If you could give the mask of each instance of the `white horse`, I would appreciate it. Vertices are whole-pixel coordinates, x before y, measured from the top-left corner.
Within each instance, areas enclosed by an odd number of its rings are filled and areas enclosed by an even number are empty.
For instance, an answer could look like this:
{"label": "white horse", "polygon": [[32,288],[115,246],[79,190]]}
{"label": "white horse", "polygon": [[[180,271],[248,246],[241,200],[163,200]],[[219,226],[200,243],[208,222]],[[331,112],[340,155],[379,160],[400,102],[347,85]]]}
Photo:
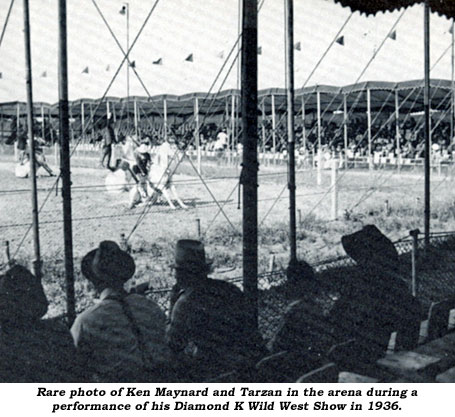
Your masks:
{"label": "white horse", "polygon": [[[181,208],[186,209],[187,207],[178,195],[176,188],[173,182],[173,169],[168,165],[175,160],[174,156],[176,150],[165,141],[162,145],[155,147],[152,151],[152,162],[147,178],[140,178],[133,175],[137,183],[131,188],[129,196],[129,207],[131,208],[142,201],[150,201],[155,203],[162,195],[172,209],[175,209],[174,200]],[[126,159],[130,164],[130,158]]]}

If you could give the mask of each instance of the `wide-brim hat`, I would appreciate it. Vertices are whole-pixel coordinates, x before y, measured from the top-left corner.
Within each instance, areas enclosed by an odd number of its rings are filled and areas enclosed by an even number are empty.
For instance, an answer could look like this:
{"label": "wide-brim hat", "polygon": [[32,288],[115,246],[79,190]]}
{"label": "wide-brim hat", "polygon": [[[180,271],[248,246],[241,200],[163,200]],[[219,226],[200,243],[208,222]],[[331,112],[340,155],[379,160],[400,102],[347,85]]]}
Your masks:
{"label": "wide-brim hat", "polygon": [[84,276],[93,283],[103,283],[108,284],[112,282],[119,282],[124,283],[130,279],[135,273],[135,264],[134,260],[127,252],[122,250],[114,241],[102,241],[97,248],[87,253],[82,260],[81,265],[81,270]]}
{"label": "wide-brim hat", "polygon": [[28,321],[37,320],[46,314],[48,307],[48,301],[45,295],[41,281],[26,268],[20,265],[15,265],[7,271],[4,275],[0,277],[0,322],[8,321],[14,324],[15,321]]}
{"label": "wide-brim hat", "polygon": [[367,225],[362,229],[352,234],[346,235],[341,238],[341,242],[344,249],[348,256],[352,258],[358,264],[372,263],[384,267],[394,267],[398,261],[398,253],[392,241],[386,236],[374,225]]}
{"label": "wide-brim hat", "polygon": [[197,240],[184,239],[177,241],[174,262],[171,266],[177,269],[183,269],[195,272],[209,272],[213,261],[210,259],[206,258],[204,244]]}

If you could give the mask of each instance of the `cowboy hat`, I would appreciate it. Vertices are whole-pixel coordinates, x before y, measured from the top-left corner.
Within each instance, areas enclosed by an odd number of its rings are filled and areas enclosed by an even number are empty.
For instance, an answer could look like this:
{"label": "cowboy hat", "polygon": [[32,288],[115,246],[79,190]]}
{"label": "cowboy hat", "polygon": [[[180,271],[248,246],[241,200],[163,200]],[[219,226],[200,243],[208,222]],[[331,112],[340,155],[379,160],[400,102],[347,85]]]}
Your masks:
{"label": "cowboy hat", "polygon": [[120,281],[124,283],[130,279],[135,274],[135,264],[134,260],[128,253],[124,251],[113,241],[102,241],[97,248],[87,253],[82,260],[81,265],[81,271],[86,278],[93,283],[107,283]]}
{"label": "cowboy hat", "polygon": [[204,244],[200,241],[188,239],[183,239],[176,242],[175,261],[172,267],[178,269],[183,269],[198,272],[208,272],[212,264],[212,260],[206,259]]}
{"label": "cowboy hat", "polygon": [[384,266],[394,266],[398,261],[398,253],[392,241],[388,238],[374,225],[367,225],[361,230],[349,235],[346,235],[341,238],[341,242],[344,249],[348,256],[352,258],[357,264],[372,263]]}
{"label": "cowboy hat", "polygon": [[26,268],[20,265],[15,265],[0,277],[0,322],[30,321],[39,319],[46,314],[48,307],[48,301],[45,295],[43,287],[40,281]]}

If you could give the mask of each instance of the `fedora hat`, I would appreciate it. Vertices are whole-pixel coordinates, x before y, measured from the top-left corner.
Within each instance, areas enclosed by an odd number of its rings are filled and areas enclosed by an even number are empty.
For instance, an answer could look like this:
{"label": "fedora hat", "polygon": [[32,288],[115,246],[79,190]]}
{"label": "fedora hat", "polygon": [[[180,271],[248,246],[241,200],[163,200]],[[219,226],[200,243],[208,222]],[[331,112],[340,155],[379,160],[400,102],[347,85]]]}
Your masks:
{"label": "fedora hat", "polygon": [[384,266],[394,266],[398,261],[398,253],[392,241],[388,238],[374,225],[367,225],[362,229],[352,234],[346,235],[341,238],[341,242],[344,249],[348,256],[352,258],[358,264],[372,263]]}
{"label": "fedora hat", "polygon": [[126,252],[121,249],[116,242],[110,241],[102,241],[97,248],[87,253],[82,260],[81,265],[81,270],[84,276],[93,283],[101,283],[120,282],[124,283],[130,279],[135,273],[135,263],[133,258]]}
{"label": "fedora hat", "polygon": [[45,295],[43,287],[40,280],[35,277],[28,269],[20,265],[15,265],[0,277],[0,322],[8,321],[14,324],[15,321],[23,322],[28,321],[37,320],[46,314],[48,307],[48,301]]}
{"label": "fedora hat", "polygon": [[172,267],[179,269],[183,269],[198,272],[209,272],[213,260],[206,259],[204,244],[197,240],[183,239],[177,241],[175,255],[175,261]]}

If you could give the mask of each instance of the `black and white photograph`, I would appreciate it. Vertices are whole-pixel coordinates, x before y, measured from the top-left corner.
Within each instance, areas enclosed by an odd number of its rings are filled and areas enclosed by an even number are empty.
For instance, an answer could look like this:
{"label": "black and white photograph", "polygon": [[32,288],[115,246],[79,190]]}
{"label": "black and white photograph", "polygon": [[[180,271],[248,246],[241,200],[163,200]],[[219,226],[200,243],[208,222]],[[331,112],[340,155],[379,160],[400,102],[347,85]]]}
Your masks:
{"label": "black and white photograph", "polygon": [[[236,394],[262,402],[248,410],[287,410],[257,397],[263,395],[293,395],[295,384],[347,383],[375,389],[369,411],[401,410],[405,397],[398,384],[455,383],[455,1],[444,0],[78,0],[0,0],[0,381],[3,386],[30,383],[40,387],[33,396],[58,395],[46,389],[50,383],[105,387],[104,383],[152,385],[150,400],[157,404],[168,396],[182,402],[176,410],[237,410],[233,400],[222,408],[192,408],[190,402],[203,403],[205,393],[191,387],[214,387],[237,388]],[[248,387],[288,383],[291,391],[261,393]],[[66,397],[65,407],[51,412],[95,410]],[[312,410],[336,410],[323,402]],[[165,387],[185,387],[186,391],[166,391]]]}

